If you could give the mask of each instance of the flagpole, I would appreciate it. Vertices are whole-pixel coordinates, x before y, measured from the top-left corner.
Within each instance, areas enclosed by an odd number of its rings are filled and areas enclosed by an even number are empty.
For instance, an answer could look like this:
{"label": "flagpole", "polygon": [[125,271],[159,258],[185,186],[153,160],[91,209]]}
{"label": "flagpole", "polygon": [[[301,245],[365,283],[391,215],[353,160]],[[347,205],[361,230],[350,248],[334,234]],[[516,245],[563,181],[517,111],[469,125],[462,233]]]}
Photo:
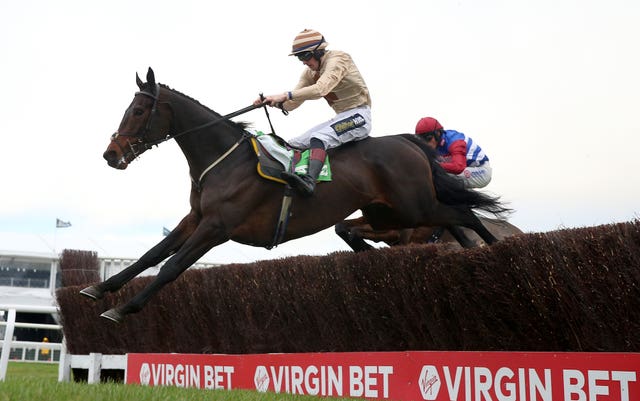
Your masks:
{"label": "flagpole", "polygon": [[68,221],[64,221],[58,218],[56,218],[56,226],[54,234],[54,256],[57,257],[57,233],[59,228],[64,228],[71,227],[71,223]]}
{"label": "flagpole", "polygon": [[57,223],[55,229],[54,234],[54,238],[53,251],[54,257],[58,258],[57,257],[57,250],[56,252],[57,246],[57,236],[58,228]]}

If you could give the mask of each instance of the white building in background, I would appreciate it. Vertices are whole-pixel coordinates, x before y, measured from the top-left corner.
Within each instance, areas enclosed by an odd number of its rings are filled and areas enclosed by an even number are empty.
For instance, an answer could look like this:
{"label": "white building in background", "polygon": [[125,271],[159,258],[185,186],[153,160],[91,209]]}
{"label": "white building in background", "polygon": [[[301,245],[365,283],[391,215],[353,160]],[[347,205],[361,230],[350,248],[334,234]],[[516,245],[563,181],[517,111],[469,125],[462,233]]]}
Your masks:
{"label": "white building in background", "polygon": [[[0,250],[0,321],[6,321],[8,308],[18,306],[31,307],[56,306],[55,293],[62,283],[59,262],[59,255],[48,253],[36,253],[4,251]],[[62,334],[56,330],[47,330],[27,328],[16,328],[14,334],[14,340],[21,341],[41,341],[46,337],[47,341],[58,342],[62,341]],[[99,276],[102,281],[114,275],[134,263],[136,259],[115,258],[97,256],[100,267]],[[31,323],[59,324],[58,314],[24,313],[19,321]],[[11,359],[25,359],[23,350],[11,348]],[[145,270],[141,275],[150,275],[157,274],[162,264]],[[197,263],[191,267],[200,268],[206,268],[218,266],[220,264]],[[0,324],[0,341],[5,338],[4,326]]]}
{"label": "white building in background", "polygon": [[[55,306],[55,290],[61,286],[61,278],[59,266],[59,255],[40,253],[14,252],[0,250],[0,305],[54,306]],[[134,263],[136,259],[105,257],[98,256],[100,267],[99,273],[101,280],[107,279]],[[145,270],[141,275],[153,275],[157,274],[162,264]],[[202,263],[197,263],[191,267],[204,268],[219,266],[218,264]]]}
{"label": "white building in background", "polygon": [[51,254],[23,253],[16,253],[0,251],[0,305],[52,306],[55,304],[53,295],[55,290],[59,285],[58,270],[58,258]]}

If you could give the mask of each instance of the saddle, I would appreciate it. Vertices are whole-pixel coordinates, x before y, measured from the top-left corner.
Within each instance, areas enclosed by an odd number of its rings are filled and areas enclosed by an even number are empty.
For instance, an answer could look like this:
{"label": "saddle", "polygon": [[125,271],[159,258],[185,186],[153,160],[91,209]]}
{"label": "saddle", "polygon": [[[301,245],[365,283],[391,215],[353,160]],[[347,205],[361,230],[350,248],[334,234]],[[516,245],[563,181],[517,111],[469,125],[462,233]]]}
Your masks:
{"label": "saddle", "polygon": [[[283,197],[278,220],[275,228],[274,237],[271,245],[265,248],[271,249],[279,244],[284,237],[288,223],[288,219],[291,213],[292,193],[292,188],[281,177],[281,172],[294,172],[297,174],[306,174],[308,170],[309,158],[310,149],[302,151],[291,147],[281,138],[273,134],[265,134],[259,131],[252,132],[250,138],[253,149],[258,158],[257,169],[258,174],[263,178],[285,184],[285,189]],[[328,156],[326,156],[324,165],[318,178],[318,181],[331,181],[331,173]]]}
{"label": "saddle", "polygon": [[[273,134],[265,134],[258,131],[252,134],[251,139],[252,146],[258,158],[257,171],[260,176],[266,179],[286,184],[286,183],[281,177],[281,172],[294,172],[300,175],[306,174],[308,170],[309,158],[310,149],[302,150],[293,148],[286,143],[283,139]],[[330,181],[332,177],[328,154],[317,181]]]}

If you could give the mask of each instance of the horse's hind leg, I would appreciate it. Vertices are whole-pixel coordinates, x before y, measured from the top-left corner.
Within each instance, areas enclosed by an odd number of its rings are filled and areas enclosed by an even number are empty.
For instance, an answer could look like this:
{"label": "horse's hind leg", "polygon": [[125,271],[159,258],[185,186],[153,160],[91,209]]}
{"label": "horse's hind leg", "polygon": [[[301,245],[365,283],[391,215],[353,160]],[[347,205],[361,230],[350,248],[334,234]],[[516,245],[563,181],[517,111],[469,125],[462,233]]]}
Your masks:
{"label": "horse's hind leg", "polygon": [[197,224],[191,214],[186,216],[172,232],[154,247],[148,251],[134,263],[118,273],[101,283],[87,287],[80,291],[80,294],[95,300],[103,298],[106,292],[114,292],[148,268],[155,266],[174,253],[176,249],[180,248],[185,241],[193,232]]}

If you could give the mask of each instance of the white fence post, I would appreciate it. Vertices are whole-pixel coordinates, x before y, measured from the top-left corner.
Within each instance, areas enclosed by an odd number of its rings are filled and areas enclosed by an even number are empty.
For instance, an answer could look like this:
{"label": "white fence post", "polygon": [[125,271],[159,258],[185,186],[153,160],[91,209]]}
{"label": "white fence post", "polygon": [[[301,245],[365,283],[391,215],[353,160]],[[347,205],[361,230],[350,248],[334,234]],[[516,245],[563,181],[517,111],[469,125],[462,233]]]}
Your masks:
{"label": "white fence post", "polygon": [[102,360],[102,353],[90,353],[89,356],[88,379],[87,380],[88,384],[100,383],[101,368]]}
{"label": "white fence post", "polygon": [[11,348],[11,343],[13,338],[13,334],[15,325],[16,315],[16,309],[8,309],[8,317],[7,321],[2,349],[2,353],[0,357],[0,382],[5,380],[8,363],[8,360]]}
{"label": "white fence post", "polygon": [[66,342],[63,338],[60,354],[59,364],[58,371],[58,382],[69,382],[70,380],[71,364],[71,360],[70,355],[67,354]]}
{"label": "white fence post", "polygon": [[101,379],[101,370],[106,369],[123,370],[126,375],[128,355],[116,355],[96,353],[91,353],[87,355],[65,354],[65,359],[60,361],[59,377],[59,381],[70,381],[70,371],[74,369],[88,370],[87,384],[100,383]]}

